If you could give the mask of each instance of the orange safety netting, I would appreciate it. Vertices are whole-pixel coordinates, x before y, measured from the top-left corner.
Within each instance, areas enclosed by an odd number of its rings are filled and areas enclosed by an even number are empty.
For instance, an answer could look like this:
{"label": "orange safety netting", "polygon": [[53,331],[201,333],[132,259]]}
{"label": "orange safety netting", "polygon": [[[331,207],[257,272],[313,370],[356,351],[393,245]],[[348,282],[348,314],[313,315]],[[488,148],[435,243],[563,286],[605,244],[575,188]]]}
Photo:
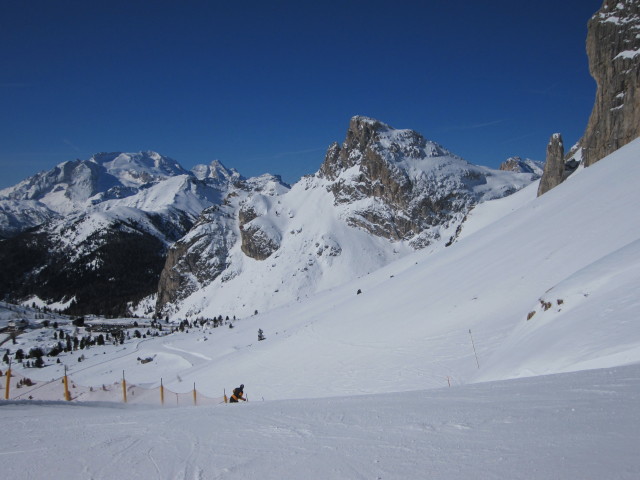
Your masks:
{"label": "orange safety netting", "polygon": [[[124,389],[122,381],[98,387],[88,387],[79,385],[68,378],[68,390],[71,401],[92,402],[118,402],[122,403],[167,406],[217,405],[226,402],[225,396],[215,397],[206,396],[194,389],[185,393],[174,392],[164,387],[146,388],[126,382]],[[10,381],[9,400],[65,400],[64,378],[60,378],[49,381],[31,381],[27,378],[12,372]],[[6,372],[0,378],[0,399],[5,399],[6,391]]]}

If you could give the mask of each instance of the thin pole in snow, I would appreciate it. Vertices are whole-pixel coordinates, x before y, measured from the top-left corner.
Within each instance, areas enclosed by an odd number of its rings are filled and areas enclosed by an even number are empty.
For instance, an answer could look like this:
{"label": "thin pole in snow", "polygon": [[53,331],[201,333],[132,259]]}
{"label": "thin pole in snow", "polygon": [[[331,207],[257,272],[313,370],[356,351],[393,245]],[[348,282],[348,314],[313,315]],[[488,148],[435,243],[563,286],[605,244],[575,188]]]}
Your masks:
{"label": "thin pole in snow", "polygon": [[471,329],[469,329],[469,333],[470,335],[475,356],[478,369],[480,368],[477,353],[475,347],[475,346],[472,335]]}

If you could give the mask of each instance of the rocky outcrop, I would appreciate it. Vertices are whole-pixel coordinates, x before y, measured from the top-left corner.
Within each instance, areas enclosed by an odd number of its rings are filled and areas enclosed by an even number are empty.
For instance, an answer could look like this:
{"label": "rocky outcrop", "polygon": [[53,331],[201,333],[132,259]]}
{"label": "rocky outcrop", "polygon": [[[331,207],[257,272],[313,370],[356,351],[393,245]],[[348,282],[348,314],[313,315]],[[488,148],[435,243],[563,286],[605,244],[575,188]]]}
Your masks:
{"label": "rocky outcrop", "polygon": [[639,136],[640,135],[640,4],[637,0],[605,0],[601,8],[589,21],[586,46],[591,74],[597,83],[596,100],[585,133],[580,143],[583,148],[583,157],[585,166],[591,165]]}
{"label": "rocky outcrop", "polygon": [[165,264],[159,278],[157,304],[160,312],[166,303],[173,303],[182,299],[216,279],[228,266],[229,249],[234,245],[237,236],[234,231],[234,209],[228,206],[212,206],[203,211],[196,223],[187,235],[173,244],[169,250]]}
{"label": "rocky outcrop", "polygon": [[559,133],[555,133],[551,137],[546,149],[546,161],[543,174],[538,189],[538,197],[560,184],[564,179],[564,147],[562,137]]}
{"label": "rocky outcrop", "polygon": [[[332,144],[317,175],[329,181],[327,188],[334,196],[336,206],[345,205],[356,205],[343,216],[347,223],[377,236],[394,240],[407,240],[416,248],[426,247],[439,236],[438,229],[448,228],[453,220],[462,218],[471,205],[481,200],[483,190],[487,183],[487,176],[495,176],[498,172],[491,172],[472,165],[412,130],[397,130],[381,122],[365,117],[358,116],[351,119],[345,140],[341,146],[337,143]],[[514,192],[506,190],[494,195],[501,196]]]}
{"label": "rocky outcrop", "polygon": [[251,258],[258,260],[265,260],[275,252],[280,246],[281,236],[271,227],[269,220],[261,219],[253,204],[249,201],[240,208],[238,215],[241,239],[241,249],[244,254]]}
{"label": "rocky outcrop", "polygon": [[345,140],[341,146],[335,143],[330,146],[319,172],[320,176],[332,181],[329,187],[334,196],[336,205],[353,203],[365,199],[372,200],[346,217],[347,223],[367,231],[374,235],[394,240],[409,239],[424,230],[426,226],[440,223],[444,219],[438,217],[460,207],[465,201],[447,194],[419,195],[419,189],[406,170],[397,164],[406,158],[416,160],[445,156],[449,153],[438,145],[426,141],[419,133],[409,130],[395,130],[379,121],[358,116],[351,119]]}
{"label": "rocky outcrop", "polygon": [[499,170],[523,173],[531,173],[538,179],[543,173],[544,164],[530,159],[523,159],[518,156],[509,158],[500,164]]}
{"label": "rocky outcrop", "polygon": [[241,239],[242,237],[241,249],[247,256],[257,260],[264,260],[271,256],[280,246],[279,238],[275,238],[266,230],[257,225],[250,225],[241,229]]}

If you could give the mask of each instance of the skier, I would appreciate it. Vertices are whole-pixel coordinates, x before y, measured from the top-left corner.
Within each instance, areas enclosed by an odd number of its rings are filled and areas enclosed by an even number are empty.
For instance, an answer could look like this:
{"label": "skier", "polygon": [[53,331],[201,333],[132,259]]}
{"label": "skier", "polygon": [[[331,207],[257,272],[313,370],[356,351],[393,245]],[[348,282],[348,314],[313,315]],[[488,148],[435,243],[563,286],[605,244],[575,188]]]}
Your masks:
{"label": "skier", "polygon": [[243,396],[243,392],[244,386],[242,383],[239,387],[234,389],[232,394],[230,398],[230,403],[238,403],[238,400],[246,401],[246,400]]}

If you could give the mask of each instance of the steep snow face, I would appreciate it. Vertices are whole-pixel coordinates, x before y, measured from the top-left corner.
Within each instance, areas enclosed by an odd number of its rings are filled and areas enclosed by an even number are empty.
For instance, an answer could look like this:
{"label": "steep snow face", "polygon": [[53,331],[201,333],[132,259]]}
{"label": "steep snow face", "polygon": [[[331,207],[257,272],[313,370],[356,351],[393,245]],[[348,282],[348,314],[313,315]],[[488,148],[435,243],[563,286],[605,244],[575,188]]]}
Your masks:
{"label": "steep snow face", "polygon": [[158,181],[172,176],[189,174],[186,170],[174,160],[151,151],[146,152],[132,153],[102,153],[94,155],[89,161],[103,167],[111,175],[118,179],[121,184],[127,187],[139,187],[142,185]]}
{"label": "steep snow face", "polygon": [[12,187],[0,191],[0,198],[12,201],[15,209],[21,209],[20,200],[32,200],[37,201],[53,212],[64,215],[81,209],[89,198],[99,192],[117,188],[119,184],[118,180],[100,167],[90,162],[77,160],[60,164],[50,171],[37,174]]}
{"label": "steep snow face", "polygon": [[200,181],[189,175],[181,175],[170,177],[147,188],[141,190],[134,195],[120,199],[111,199],[101,202],[95,196],[91,200],[93,204],[92,208],[96,210],[109,210],[114,207],[125,206],[149,212],[163,212],[171,209],[180,211],[192,217],[194,221],[203,210],[211,205],[220,203],[225,189],[213,188],[205,182]]}
{"label": "steep snow face", "polygon": [[[174,304],[166,306],[166,312],[177,318],[196,316],[217,316],[226,312],[241,316],[251,315],[257,310],[262,312],[290,302],[299,301],[316,293],[373,271],[413,250],[406,242],[390,242],[384,238],[374,236],[363,230],[349,226],[342,220],[345,206],[335,206],[326,180],[316,177],[306,177],[284,194],[269,195],[264,192],[232,196],[228,201],[239,212],[230,214],[222,210],[216,213],[217,220],[204,223],[193,229],[187,237],[176,244],[175,249],[192,237],[218,251],[221,245],[226,245],[227,254],[223,270],[199,283],[197,288],[188,288],[190,294]],[[239,217],[240,223],[226,224],[224,239],[205,230],[225,219]],[[194,277],[205,278],[197,268],[192,274],[182,272],[186,282],[191,283]],[[263,256],[256,256],[256,249],[265,252]],[[247,242],[240,241],[248,235],[253,235]],[[246,247],[249,240],[254,247]]]}

